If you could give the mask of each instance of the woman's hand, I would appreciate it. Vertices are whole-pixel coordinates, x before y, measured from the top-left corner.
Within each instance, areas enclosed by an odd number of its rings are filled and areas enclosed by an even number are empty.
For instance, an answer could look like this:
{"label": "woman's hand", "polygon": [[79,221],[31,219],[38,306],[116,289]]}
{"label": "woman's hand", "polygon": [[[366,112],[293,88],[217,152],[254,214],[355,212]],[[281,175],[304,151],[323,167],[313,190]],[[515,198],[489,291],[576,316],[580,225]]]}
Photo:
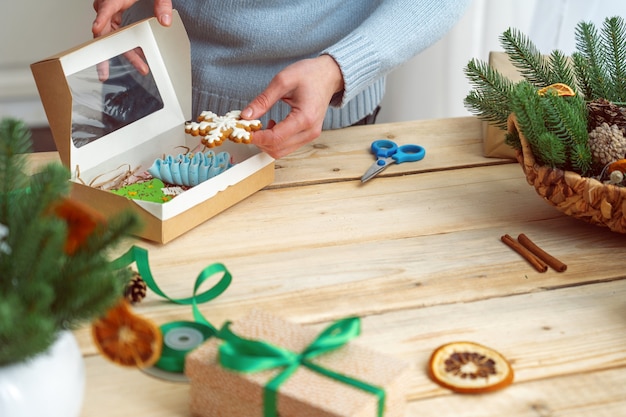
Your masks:
{"label": "woman's hand", "polygon": [[251,102],[242,112],[242,118],[247,119],[257,119],[263,115],[280,99],[291,106],[291,111],[285,119],[277,124],[272,123],[264,130],[255,132],[253,136],[253,143],[273,157],[277,159],[294,151],[317,138],[321,132],[324,119],[332,96],[344,88],[342,73],[338,65],[330,55],[322,55],[315,58],[298,61],[290,65],[276,75],[265,90]]}
{"label": "woman's hand", "polygon": [[[96,12],[96,17],[92,25],[92,33],[94,38],[108,34],[118,29],[121,25],[123,12],[132,6],[138,0],[94,0],[93,7]],[[171,0],[154,0],[154,12],[160,23],[164,26],[170,26],[172,19],[172,5]],[[149,71],[149,67],[141,55],[135,51],[130,51],[124,55],[140,73],[146,75]],[[108,63],[103,63],[98,65],[99,79],[106,80],[109,74]]]}

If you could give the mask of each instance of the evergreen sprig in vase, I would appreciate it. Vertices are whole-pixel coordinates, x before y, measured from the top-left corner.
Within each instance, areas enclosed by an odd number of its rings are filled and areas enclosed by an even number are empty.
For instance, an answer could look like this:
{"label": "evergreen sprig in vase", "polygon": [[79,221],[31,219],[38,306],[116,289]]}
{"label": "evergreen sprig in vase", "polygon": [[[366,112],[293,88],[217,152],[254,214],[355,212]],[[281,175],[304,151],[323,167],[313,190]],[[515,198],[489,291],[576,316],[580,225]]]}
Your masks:
{"label": "evergreen sprig in vase", "polygon": [[594,224],[608,227],[614,231],[626,233],[626,100],[626,25],[621,17],[606,18],[600,31],[592,23],[580,22],[576,28],[576,51],[569,58],[557,49],[546,55],[541,53],[529,38],[515,29],[509,29],[500,36],[501,45],[511,61],[523,77],[522,81],[514,83],[486,63],[473,59],[466,66],[465,73],[473,87],[465,99],[465,105],[473,113],[495,126],[507,130],[506,143],[515,149],[528,181],[547,202],[566,214]]}
{"label": "evergreen sprig in vase", "polygon": [[[128,269],[115,269],[109,257],[110,251],[139,225],[134,214],[124,213],[107,220],[98,213],[68,197],[70,189],[69,172],[59,163],[49,164],[33,175],[28,174],[26,157],[32,147],[30,132],[21,121],[8,118],[0,121],[0,415],[15,416],[72,417],[80,411],[65,411],[64,406],[44,402],[46,409],[33,411],[33,407],[42,402],[21,391],[20,377],[10,376],[3,379],[2,375],[14,375],[16,369],[31,368],[42,362],[46,363],[55,350],[76,350],[79,361],[83,361],[71,331],[76,327],[103,314],[120,300],[131,273]],[[50,384],[48,391],[57,393],[56,400],[63,396],[53,386],[58,387],[63,376],[53,363],[43,367],[57,370],[46,383]],[[47,379],[41,372],[37,370],[38,386]],[[77,396],[82,401],[81,392],[66,392],[68,397]]]}

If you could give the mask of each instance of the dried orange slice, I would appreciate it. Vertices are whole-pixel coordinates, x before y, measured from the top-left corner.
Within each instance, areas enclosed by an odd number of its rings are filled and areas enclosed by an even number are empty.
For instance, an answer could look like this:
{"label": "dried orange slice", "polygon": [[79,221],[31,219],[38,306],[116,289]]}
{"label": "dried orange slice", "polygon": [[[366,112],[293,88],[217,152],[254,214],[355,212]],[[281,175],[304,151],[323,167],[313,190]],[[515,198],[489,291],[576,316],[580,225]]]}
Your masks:
{"label": "dried orange slice", "polygon": [[439,347],[432,354],[429,363],[429,373],[431,378],[440,385],[459,393],[475,394],[489,392],[504,388],[513,382],[514,373],[509,363],[501,354],[490,348],[471,342],[454,342]]}
{"label": "dried orange slice", "polygon": [[130,306],[126,300],[122,300],[119,304],[109,310],[105,316],[93,322],[92,327],[92,336],[98,349],[103,356],[117,364],[124,366],[133,366],[142,368],[152,366],[160,358],[162,347],[162,334],[160,330],[155,324],[148,320],[132,313]]}
{"label": "dried orange slice", "polygon": [[555,92],[559,96],[575,96],[576,94],[572,88],[566,84],[562,83],[555,83],[543,88],[538,90],[538,94],[541,96],[545,95],[548,92]]}
{"label": "dried orange slice", "polygon": [[64,248],[65,252],[70,255],[74,254],[78,249],[87,239],[92,233],[98,224],[106,224],[106,218],[100,213],[85,204],[69,198],[65,198],[55,205],[53,209],[55,214],[66,222],[68,227],[68,234]]}

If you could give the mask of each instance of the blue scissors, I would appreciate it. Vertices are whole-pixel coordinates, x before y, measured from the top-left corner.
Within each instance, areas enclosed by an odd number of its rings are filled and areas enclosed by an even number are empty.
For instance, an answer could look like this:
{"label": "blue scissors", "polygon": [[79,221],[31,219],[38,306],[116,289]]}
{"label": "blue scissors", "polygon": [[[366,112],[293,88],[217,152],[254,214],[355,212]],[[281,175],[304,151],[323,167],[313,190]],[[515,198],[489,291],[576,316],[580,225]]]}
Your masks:
{"label": "blue scissors", "polygon": [[425,156],[425,149],[420,145],[410,144],[399,146],[393,141],[385,139],[379,139],[371,143],[371,151],[378,158],[361,178],[361,182],[364,183],[378,174],[391,164],[396,163],[413,162],[422,160]]}

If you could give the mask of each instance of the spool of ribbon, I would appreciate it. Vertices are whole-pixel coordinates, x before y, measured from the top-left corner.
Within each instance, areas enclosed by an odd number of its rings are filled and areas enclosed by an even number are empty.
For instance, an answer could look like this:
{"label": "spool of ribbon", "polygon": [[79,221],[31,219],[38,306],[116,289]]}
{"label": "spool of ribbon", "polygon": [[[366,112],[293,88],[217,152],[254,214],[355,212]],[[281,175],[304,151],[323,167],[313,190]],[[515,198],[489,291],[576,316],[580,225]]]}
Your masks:
{"label": "spool of ribbon", "polygon": [[304,366],[323,375],[373,394],[378,397],[377,417],[383,417],[385,405],[385,391],[379,387],[333,371],[311,362],[315,357],[328,353],[343,346],[349,341],[360,334],[360,318],[346,318],[333,323],[320,333],[315,340],[300,353],[293,352],[260,340],[253,340],[240,337],[231,331],[229,322],[225,323],[218,333],[218,337],[224,341],[219,348],[219,363],[226,368],[241,372],[256,372],[281,367],[286,368],[267,383],[264,389],[264,417],[278,417],[277,400],[279,387],[296,371],[299,366]]}
{"label": "spool of ribbon", "polygon": [[[147,250],[133,245],[127,252],[114,261],[114,266],[120,269],[126,267],[135,262],[139,273],[149,289],[158,295],[174,303],[181,305],[191,305],[194,321],[179,321],[167,323],[160,327],[163,334],[163,346],[161,358],[154,366],[168,372],[180,373],[184,372],[184,363],[185,355],[207,339],[215,335],[219,332],[200,312],[198,305],[212,300],[222,294],[228,287],[232,281],[232,276],[226,267],[220,263],[211,264],[202,270],[196,279],[191,297],[176,299],[170,297],[163,292],[157,284],[150,269]],[[206,291],[198,293],[202,284],[211,278],[222,274],[218,282]]]}
{"label": "spool of ribbon", "polygon": [[210,328],[203,324],[195,322],[185,321],[177,321],[163,324],[160,328],[163,335],[163,343],[161,356],[154,366],[159,369],[172,373],[182,373],[184,369],[186,355],[215,334]]}

